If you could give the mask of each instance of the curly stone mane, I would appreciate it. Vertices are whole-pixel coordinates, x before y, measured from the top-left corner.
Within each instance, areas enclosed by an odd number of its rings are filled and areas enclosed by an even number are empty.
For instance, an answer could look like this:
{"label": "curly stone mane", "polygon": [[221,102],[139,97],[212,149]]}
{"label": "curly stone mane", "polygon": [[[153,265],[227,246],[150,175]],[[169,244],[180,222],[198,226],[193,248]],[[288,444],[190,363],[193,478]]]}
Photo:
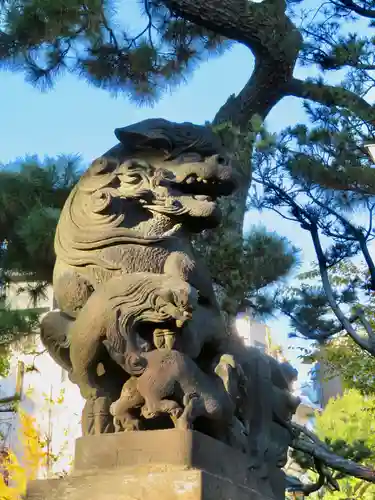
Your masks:
{"label": "curly stone mane", "polygon": [[170,323],[173,319],[171,313],[162,308],[168,304],[174,306],[181,314],[192,306],[191,302],[196,300],[193,290],[188,283],[174,277],[149,273],[135,273],[128,276],[126,280],[122,277],[115,277],[109,280],[104,287],[92,295],[88,300],[76,321],[68,320],[65,329],[57,328],[57,335],[53,316],[59,315],[58,311],[49,312],[42,321],[41,328],[41,335],[43,343],[48,346],[51,355],[55,358],[62,358],[64,369],[71,371],[72,366],[69,353],[71,344],[77,336],[87,338],[87,343],[92,338],[106,340],[115,351],[124,352],[126,371],[132,375],[139,375],[145,369],[145,359],[141,357],[141,350],[138,342],[140,327],[145,323],[161,326]]}
{"label": "curly stone mane", "polygon": [[129,339],[131,343],[135,343],[135,339],[141,323],[148,323],[161,324],[173,320],[172,316],[159,308],[166,303],[161,300],[161,290],[168,290],[171,303],[183,310],[188,307],[191,288],[186,282],[163,275],[146,274],[137,278],[136,272],[127,283],[126,289],[119,289],[114,291],[110,298],[106,308],[112,310],[112,324],[116,323],[119,328],[113,328],[108,331],[107,337],[114,349],[121,352],[124,348],[124,340]]}
{"label": "curly stone mane", "polygon": [[[149,119],[114,131],[121,144],[113,148],[91,164],[70,194],[62,211],[55,235],[55,252],[58,258],[72,266],[97,266],[110,272],[121,270],[118,263],[110,262],[100,253],[101,249],[115,245],[132,244],[150,245],[161,242],[174,236],[179,228],[175,227],[161,235],[147,236],[138,232],[129,225],[120,203],[116,203],[116,198],[143,201],[143,208],[151,211],[176,216],[185,213],[186,209],[167,205],[164,200],[159,200],[154,197],[153,177],[155,173],[154,168],[142,160],[142,154],[149,150],[164,152],[164,160],[170,160],[185,152],[198,151],[204,156],[210,156],[220,151],[222,147],[218,139],[209,128],[188,123],[174,123],[161,119]],[[131,170],[129,175],[125,169]],[[135,178],[141,181],[135,183]],[[145,204],[149,199],[151,203]]]}
{"label": "curly stone mane", "polygon": [[[92,164],[69,195],[60,217],[55,236],[55,251],[57,256],[71,266],[96,265],[111,270],[119,269],[118,265],[105,261],[94,251],[111,245],[120,244],[138,243],[145,245],[159,242],[172,235],[166,234],[161,237],[147,237],[128,227],[122,227],[126,217],[124,212],[114,209],[112,201],[120,196],[118,189],[119,175],[117,170],[121,165],[119,161],[102,157],[96,160]],[[129,198],[136,200],[146,196],[150,191],[147,174],[152,175],[152,167],[138,160],[128,160],[128,164],[132,169],[132,174],[143,178],[143,187],[129,189]]]}
{"label": "curly stone mane", "polygon": [[[105,340],[116,351],[124,353],[124,367],[126,372],[131,375],[138,375],[142,373],[147,365],[146,360],[141,355],[142,353],[138,343],[141,324],[145,323],[157,325],[164,325],[172,322],[174,318],[171,314],[171,310],[178,310],[181,315],[190,307],[190,300],[194,295],[190,286],[182,280],[167,276],[148,273],[134,273],[125,280],[120,277],[116,277],[107,282],[105,289],[94,294],[88,301],[74,325],[69,339],[73,341],[76,335],[82,335],[82,326],[87,324],[86,319],[94,314],[96,318],[91,336]],[[170,306],[167,312],[164,307]]]}

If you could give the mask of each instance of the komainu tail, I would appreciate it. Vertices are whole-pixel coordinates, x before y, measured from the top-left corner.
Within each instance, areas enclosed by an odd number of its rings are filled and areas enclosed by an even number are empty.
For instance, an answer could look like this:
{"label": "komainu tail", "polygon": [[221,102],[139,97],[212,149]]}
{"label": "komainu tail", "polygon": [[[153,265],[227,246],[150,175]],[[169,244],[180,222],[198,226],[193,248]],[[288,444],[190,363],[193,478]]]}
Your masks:
{"label": "komainu tail", "polygon": [[59,310],[52,310],[45,314],[41,320],[40,331],[41,341],[54,361],[66,371],[71,372],[72,368],[69,351],[70,344],[69,331],[74,322],[75,321]]}

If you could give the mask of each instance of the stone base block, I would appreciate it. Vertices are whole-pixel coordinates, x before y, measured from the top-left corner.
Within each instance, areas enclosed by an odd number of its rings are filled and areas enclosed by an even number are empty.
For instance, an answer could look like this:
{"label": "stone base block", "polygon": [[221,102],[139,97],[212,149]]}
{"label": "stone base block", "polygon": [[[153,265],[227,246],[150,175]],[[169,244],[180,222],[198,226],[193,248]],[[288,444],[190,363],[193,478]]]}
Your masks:
{"label": "stone base block", "polygon": [[166,430],[129,432],[83,437],[77,440],[73,473],[68,478],[34,481],[30,483],[28,489],[27,500],[176,500],[274,500],[285,497],[274,494],[271,477],[263,481],[250,471],[246,457],[241,453],[212,438],[196,431]]}
{"label": "stone base block", "polygon": [[236,484],[228,479],[206,472],[192,469],[188,470],[174,470],[170,468],[163,470],[150,468],[138,468],[131,470],[119,469],[113,472],[98,474],[88,473],[84,475],[62,479],[35,481],[29,486],[27,500],[178,500],[266,500],[270,499],[247,487]]}

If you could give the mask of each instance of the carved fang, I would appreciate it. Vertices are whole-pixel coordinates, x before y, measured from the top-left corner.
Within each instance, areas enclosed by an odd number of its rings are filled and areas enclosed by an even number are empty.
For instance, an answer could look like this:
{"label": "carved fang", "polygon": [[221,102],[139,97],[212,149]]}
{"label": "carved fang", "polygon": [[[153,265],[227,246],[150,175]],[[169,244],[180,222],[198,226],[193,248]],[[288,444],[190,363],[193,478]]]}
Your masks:
{"label": "carved fang", "polygon": [[172,350],[175,343],[176,338],[174,334],[166,334],[164,337],[165,342],[165,346],[168,350]]}
{"label": "carved fang", "polygon": [[163,333],[159,331],[155,331],[153,335],[153,340],[154,344],[157,349],[161,349],[164,348],[165,344],[165,338]]}

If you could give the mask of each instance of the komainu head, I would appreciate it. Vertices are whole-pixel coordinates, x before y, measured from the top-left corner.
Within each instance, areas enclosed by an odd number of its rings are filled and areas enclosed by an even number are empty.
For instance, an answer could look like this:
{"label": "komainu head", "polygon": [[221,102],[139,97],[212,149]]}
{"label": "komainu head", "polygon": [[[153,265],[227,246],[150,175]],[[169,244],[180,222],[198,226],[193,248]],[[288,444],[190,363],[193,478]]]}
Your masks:
{"label": "komainu head", "polygon": [[[157,243],[183,232],[197,232],[214,227],[220,222],[220,211],[216,202],[219,197],[231,194],[235,188],[234,174],[217,138],[208,128],[190,124],[175,124],[162,120],[147,120],[115,132],[122,142],[93,162],[72,191],[62,211],[56,232],[55,249],[58,257],[71,265],[87,265],[105,261],[108,268],[108,258],[101,255],[103,249],[130,243],[145,244]],[[111,260],[116,259],[112,253]]]}
{"label": "komainu head", "polygon": [[185,224],[193,231],[197,231],[216,226],[220,220],[220,213],[216,202],[219,197],[231,194],[235,188],[234,174],[219,140],[208,127],[184,123],[177,124],[161,119],[150,119],[114,131],[121,144],[106,153],[104,157],[117,159],[119,163],[117,170],[120,179],[119,193],[122,197],[126,191],[127,196],[138,200],[148,211],[168,215]]}

